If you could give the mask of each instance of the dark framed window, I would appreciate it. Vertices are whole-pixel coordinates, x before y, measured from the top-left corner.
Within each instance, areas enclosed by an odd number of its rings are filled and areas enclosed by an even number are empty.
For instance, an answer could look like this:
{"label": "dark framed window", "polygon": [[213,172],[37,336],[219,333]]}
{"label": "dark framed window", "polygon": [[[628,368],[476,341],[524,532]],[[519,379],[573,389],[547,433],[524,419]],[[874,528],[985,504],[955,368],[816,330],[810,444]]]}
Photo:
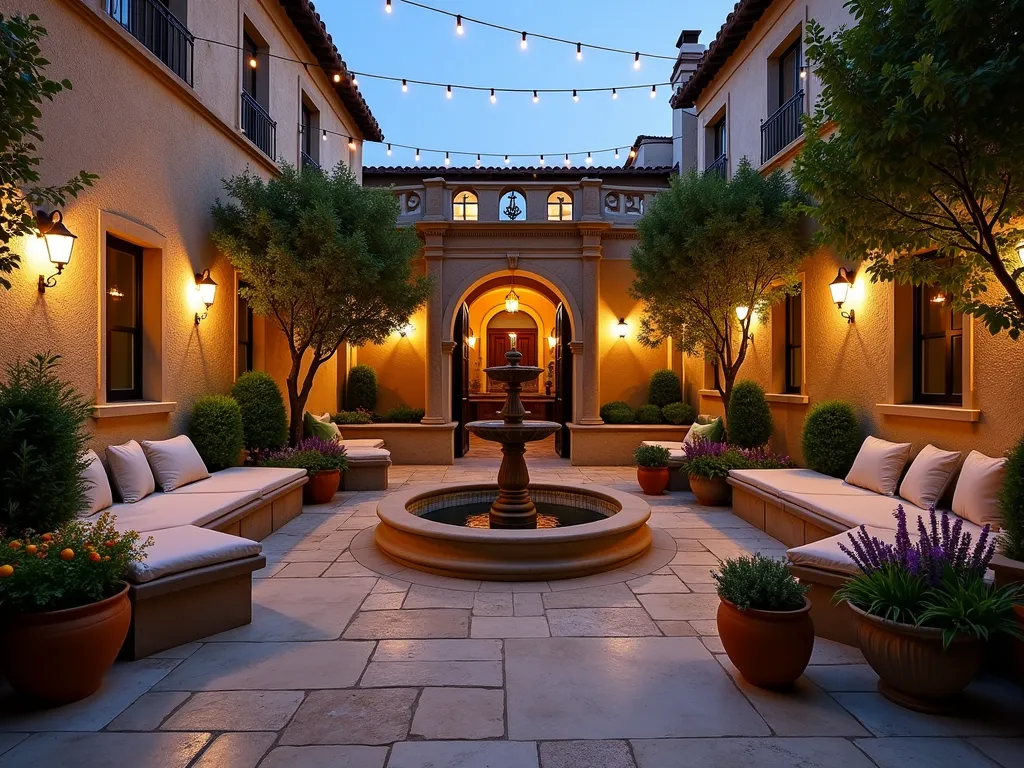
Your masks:
{"label": "dark framed window", "polygon": [[142,400],[142,290],[143,248],[108,234],[106,238],[106,280],[105,291],[106,313],[106,396],[108,402]]}
{"label": "dark framed window", "polygon": [[303,103],[301,106],[301,115],[302,151],[307,157],[315,159],[314,153],[315,143],[313,133],[313,122],[311,110]]}
{"label": "dark framed window", "polygon": [[726,153],[727,141],[727,131],[726,118],[724,115],[713,127],[713,151],[715,161]]}
{"label": "dark framed window", "polygon": [[[236,361],[237,375],[253,370],[253,327],[254,317],[253,312],[247,300],[240,293],[237,297],[236,319],[237,325],[237,340]],[[247,287],[244,283],[240,283],[239,288]]]}
{"label": "dark framed window", "polygon": [[253,57],[259,60],[259,47],[255,41],[247,34],[243,34],[243,74],[242,78],[243,86],[243,90],[253,98],[259,100],[259,95],[257,91],[257,87],[259,83],[259,67],[250,67],[250,61]]}
{"label": "dark framed window", "polygon": [[802,389],[803,372],[802,368],[803,360],[802,356],[803,336],[803,311],[801,294],[786,296],[785,305],[785,353],[786,357],[785,378],[785,393],[800,394]]}
{"label": "dark framed window", "polygon": [[792,45],[779,55],[778,62],[778,104],[774,105],[777,108],[791,100],[801,89],[799,80],[800,56],[800,42],[798,38]]}
{"label": "dark framed window", "polygon": [[913,395],[915,403],[930,404],[962,405],[963,314],[952,311],[950,298],[936,286],[924,285],[914,287],[914,384]]}

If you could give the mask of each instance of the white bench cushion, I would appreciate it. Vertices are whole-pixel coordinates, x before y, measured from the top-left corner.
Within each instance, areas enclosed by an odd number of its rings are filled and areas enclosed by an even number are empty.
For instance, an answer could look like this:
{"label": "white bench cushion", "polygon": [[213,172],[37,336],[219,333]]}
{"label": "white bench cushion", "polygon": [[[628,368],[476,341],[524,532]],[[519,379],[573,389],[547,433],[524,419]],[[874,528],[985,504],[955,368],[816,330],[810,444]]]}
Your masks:
{"label": "white bench cushion", "polygon": [[190,525],[159,530],[153,535],[154,545],[146,550],[146,559],[131,566],[127,577],[130,582],[140,584],[198,568],[234,561],[258,555],[262,550],[262,545],[252,540]]}
{"label": "white bench cushion", "polygon": [[730,476],[764,492],[780,497],[785,493],[842,495],[865,498],[878,495],[874,492],[848,484],[842,480],[807,469],[791,468],[787,469],[730,470]]}
{"label": "white bench cushion", "polygon": [[254,492],[265,496],[305,476],[307,471],[302,469],[264,467],[234,467],[213,473],[209,478],[177,489],[173,492],[174,496],[193,494]]}
{"label": "white bench cushion", "polygon": [[390,453],[387,449],[377,448],[360,448],[346,451],[350,467],[361,464],[390,463]]}
{"label": "white bench cushion", "polygon": [[116,516],[115,527],[120,531],[131,530],[143,532],[190,525],[202,526],[261,498],[258,491],[231,493],[196,493],[184,494],[179,491],[172,493],[154,493],[139,502],[131,504],[114,504],[109,511]]}
{"label": "white bench cushion", "polygon": [[372,449],[385,447],[385,440],[377,438],[361,438],[359,439],[342,439],[338,443],[347,450],[370,448]]}
{"label": "white bench cushion", "polygon": [[646,440],[641,442],[643,446],[656,446],[665,448],[671,451],[676,450],[683,451],[683,441],[668,441]]}
{"label": "white bench cushion", "polygon": [[[814,568],[846,576],[856,576],[860,571],[854,562],[840,550],[839,545],[843,544],[849,549],[854,549],[846,531],[834,536],[787,550],[786,556],[789,562],[795,565]],[[866,527],[867,533],[891,544],[895,544],[895,530],[891,530],[873,527]]]}

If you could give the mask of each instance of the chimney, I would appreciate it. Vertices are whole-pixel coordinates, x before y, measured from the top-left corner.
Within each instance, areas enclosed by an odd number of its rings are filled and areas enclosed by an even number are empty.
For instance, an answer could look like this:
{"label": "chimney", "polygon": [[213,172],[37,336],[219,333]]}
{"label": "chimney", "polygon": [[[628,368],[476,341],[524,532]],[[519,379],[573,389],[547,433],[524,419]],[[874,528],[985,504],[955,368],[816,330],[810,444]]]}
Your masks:
{"label": "chimney", "polygon": [[678,52],[671,78],[671,83],[674,90],[686,83],[697,67],[705,50],[705,45],[698,43],[701,30],[683,30],[678,37],[676,44]]}

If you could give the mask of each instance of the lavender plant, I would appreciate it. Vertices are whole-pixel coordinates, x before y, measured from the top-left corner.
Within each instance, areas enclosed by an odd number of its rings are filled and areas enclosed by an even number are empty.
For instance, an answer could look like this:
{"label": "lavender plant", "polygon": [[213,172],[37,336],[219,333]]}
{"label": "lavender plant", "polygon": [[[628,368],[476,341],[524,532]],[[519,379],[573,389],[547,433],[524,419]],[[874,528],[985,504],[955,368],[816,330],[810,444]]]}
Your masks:
{"label": "lavender plant", "polygon": [[323,471],[348,469],[346,449],[336,441],[330,441],[315,437],[309,437],[302,440],[294,447],[288,447],[262,455],[259,459],[260,466],[295,468],[306,469],[310,475]]}
{"label": "lavender plant", "polygon": [[685,457],[683,468],[687,473],[710,478],[727,476],[731,469],[776,469],[792,466],[788,456],[774,454],[765,447],[741,448],[724,442],[699,439],[683,445]]}

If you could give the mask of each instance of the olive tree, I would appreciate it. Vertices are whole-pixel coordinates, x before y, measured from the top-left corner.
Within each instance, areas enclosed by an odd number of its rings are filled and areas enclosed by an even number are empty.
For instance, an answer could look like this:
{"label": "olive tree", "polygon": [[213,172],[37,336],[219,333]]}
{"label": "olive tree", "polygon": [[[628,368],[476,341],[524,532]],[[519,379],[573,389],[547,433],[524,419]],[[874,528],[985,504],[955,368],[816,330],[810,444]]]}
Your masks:
{"label": "olive tree", "polygon": [[355,344],[379,343],[407,323],[409,316],[425,302],[431,286],[428,278],[413,275],[412,262],[422,244],[412,227],[397,228],[398,203],[389,189],[361,187],[351,172],[341,163],[330,174],[310,167],[301,171],[285,163],[279,176],[266,181],[248,171],[223,182],[231,201],[217,201],[213,207],[214,241],[245,278],[242,293],[256,314],[266,317],[281,330],[287,340],[291,363],[286,382],[290,409],[290,440],[293,444],[302,438],[302,415],[318,369],[333,357],[343,341]]}
{"label": "olive tree", "polygon": [[807,36],[807,59],[823,86],[813,114],[805,123],[805,145],[793,168],[801,188],[817,202],[813,214],[821,226],[820,237],[851,261],[865,259],[871,279],[914,284],[935,284],[951,296],[954,309],[979,317],[994,335],[1005,329],[1015,340],[1024,326],[1024,265],[1017,249],[1024,236],[1024,68],[1021,32],[1024,27],[1024,4],[1016,0],[851,0],[846,4],[856,23],[827,35],[820,24],[810,23]]}
{"label": "olive tree", "polygon": [[720,376],[716,385],[727,410],[735,380],[747,354],[751,327],[756,316],[798,289],[798,267],[810,248],[797,207],[799,199],[789,178],[779,171],[763,178],[744,158],[730,182],[715,174],[699,175],[695,172],[671,179],[669,188],[656,196],[637,225],[639,243],[632,249],[631,262],[636,278],[632,285],[632,296],[645,302],[638,342],[651,348],[670,336],[685,354],[700,354],[717,363]]}

